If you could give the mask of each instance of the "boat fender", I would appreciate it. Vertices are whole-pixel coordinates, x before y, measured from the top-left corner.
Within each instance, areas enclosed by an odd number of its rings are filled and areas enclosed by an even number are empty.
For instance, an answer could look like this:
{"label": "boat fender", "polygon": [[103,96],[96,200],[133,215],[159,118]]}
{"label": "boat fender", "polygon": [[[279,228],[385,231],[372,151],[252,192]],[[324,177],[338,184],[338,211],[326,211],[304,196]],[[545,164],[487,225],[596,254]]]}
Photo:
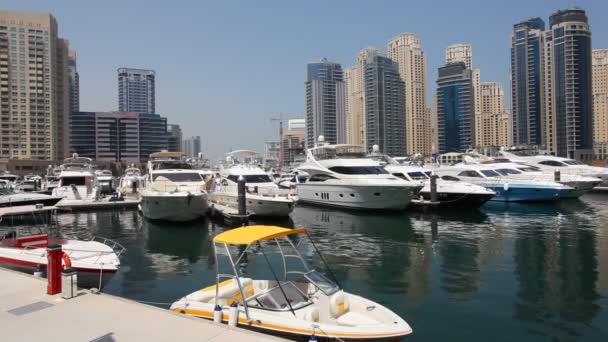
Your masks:
{"label": "boat fender", "polygon": [[220,306],[219,305],[215,305],[214,309],[213,320],[216,323],[221,323],[222,321],[222,310]]}
{"label": "boat fender", "polygon": [[236,327],[237,326],[238,318],[238,307],[236,303],[237,302],[233,302],[230,307],[229,312],[229,316],[228,325],[232,327]]}
{"label": "boat fender", "polygon": [[66,252],[62,252],[62,259],[64,264],[64,268],[67,269],[73,268],[72,267],[71,260]]}
{"label": "boat fender", "polygon": [[504,187],[504,191],[509,191],[509,183],[505,183],[503,189]]}

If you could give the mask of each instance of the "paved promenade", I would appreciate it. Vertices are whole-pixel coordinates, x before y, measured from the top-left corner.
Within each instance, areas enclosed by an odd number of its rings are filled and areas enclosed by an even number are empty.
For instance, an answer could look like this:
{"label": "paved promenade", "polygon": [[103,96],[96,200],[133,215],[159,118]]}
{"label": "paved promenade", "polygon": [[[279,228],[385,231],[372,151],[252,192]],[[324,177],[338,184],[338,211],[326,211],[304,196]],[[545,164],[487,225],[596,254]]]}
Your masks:
{"label": "paved promenade", "polygon": [[123,341],[213,341],[281,341],[279,339],[241,329],[237,329],[200,319],[180,315],[159,308],[104,294],[95,295],[83,290],[78,297],[67,300],[62,299],[60,295],[46,296],[46,281],[24,274],[0,268],[0,325],[2,332],[2,341],[96,341],[100,342]]}

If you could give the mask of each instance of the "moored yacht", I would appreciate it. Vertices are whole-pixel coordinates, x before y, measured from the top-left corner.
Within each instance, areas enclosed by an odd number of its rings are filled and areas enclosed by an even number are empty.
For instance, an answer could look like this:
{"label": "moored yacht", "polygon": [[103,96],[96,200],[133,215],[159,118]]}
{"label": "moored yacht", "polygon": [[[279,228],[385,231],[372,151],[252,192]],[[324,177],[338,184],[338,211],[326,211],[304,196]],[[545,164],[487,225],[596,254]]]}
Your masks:
{"label": "moored yacht", "polygon": [[44,206],[53,206],[63,198],[39,193],[25,192],[18,192],[10,182],[6,180],[0,180],[0,207],[9,207],[40,204]]}
{"label": "moored yacht", "polygon": [[299,165],[297,170],[306,172],[309,176],[305,182],[296,184],[299,201],[320,205],[359,209],[372,209],[401,210],[406,208],[422,187],[422,184],[409,182],[388,173],[379,162],[368,157],[362,146],[343,144],[333,145],[324,143],[324,137],[320,136],[317,146],[307,150],[305,162]]}
{"label": "moored yacht", "polygon": [[80,157],[75,153],[72,157],[66,158],[60,167],[61,171],[59,175],[59,185],[52,191],[52,195],[58,197],[63,197],[62,203],[89,201],[95,201],[98,195],[96,185],[96,180],[92,158]]}
{"label": "moored yacht", "polygon": [[115,184],[115,178],[110,170],[96,170],[95,173],[96,176],[98,193],[101,195],[107,195],[111,194],[116,187]]}
{"label": "moored yacht", "polygon": [[48,165],[47,172],[44,178],[43,186],[42,190],[49,194],[59,185],[59,176],[62,170],[58,167],[53,167],[52,165]]}
{"label": "moored yacht", "polygon": [[141,170],[133,165],[130,165],[125,171],[123,176],[121,177],[118,188],[121,192],[128,193],[138,193],[140,188],[141,190],[144,186],[145,182],[145,178],[141,174]]}
{"label": "moored yacht", "polygon": [[[243,177],[245,182],[246,190],[246,207],[249,214],[257,216],[266,216],[281,217],[288,216],[293,209],[296,198],[287,191],[280,190],[267,173],[254,163],[247,162],[257,152],[246,150],[237,150],[228,154],[226,158],[226,165],[223,165],[220,171],[220,177],[212,184],[212,188],[209,197],[212,204],[217,204],[229,207],[238,210],[238,183],[239,177]],[[250,158],[239,158],[243,155],[248,155]]]}
{"label": "moored yacht", "polygon": [[208,193],[203,189],[204,183],[201,175],[183,160],[183,153],[163,151],[151,154],[148,163],[148,172],[146,176],[145,186],[141,193],[142,200],[140,205],[143,216],[149,219],[181,222],[194,220],[205,215],[208,209]]}

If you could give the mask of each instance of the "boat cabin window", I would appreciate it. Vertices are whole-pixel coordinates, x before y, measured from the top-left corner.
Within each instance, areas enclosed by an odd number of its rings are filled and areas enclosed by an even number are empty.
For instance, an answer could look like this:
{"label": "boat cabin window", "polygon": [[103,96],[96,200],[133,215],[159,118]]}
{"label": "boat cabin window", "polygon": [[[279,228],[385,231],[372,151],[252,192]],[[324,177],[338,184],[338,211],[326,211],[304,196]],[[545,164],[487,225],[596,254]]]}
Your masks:
{"label": "boat cabin window", "polygon": [[447,175],[441,177],[442,180],[451,181],[459,181],[460,179],[456,177]]}
{"label": "boat cabin window", "polygon": [[[278,285],[264,293],[254,298],[254,300],[248,301],[248,305],[273,310],[289,310],[289,303],[295,309],[307,305],[309,302],[305,294],[300,291],[294,283],[290,282],[282,282],[280,288]],[[282,295],[284,291],[285,295]]]}
{"label": "boat cabin window", "polygon": [[481,170],[481,173],[487,177],[500,177],[500,174],[496,172],[493,170]]}
{"label": "boat cabin window", "polygon": [[567,165],[561,162],[552,160],[545,160],[538,163],[542,165],[551,166],[560,167],[567,166]]}
{"label": "boat cabin window", "polygon": [[322,182],[330,179],[334,179],[336,178],[329,175],[323,174],[316,174],[318,175],[314,175],[309,178],[309,182]]}
{"label": "boat cabin window", "polygon": [[199,182],[203,181],[199,173],[156,173],[154,174],[153,175],[153,180],[155,180],[159,177],[163,177],[167,179],[166,180],[174,182]]}
{"label": "boat cabin window", "polygon": [[185,162],[173,161],[166,161],[164,162],[157,162],[153,163],[153,170],[157,170],[176,169],[184,169],[188,170],[192,169],[192,165],[189,164]]}
{"label": "boat cabin window", "polygon": [[407,175],[413,180],[426,180],[427,178],[427,176],[422,172],[411,172]]}
{"label": "boat cabin window", "polygon": [[464,170],[466,171],[461,171],[458,175],[458,176],[469,177],[473,177],[482,178],[482,177],[478,172],[471,170]]}
{"label": "boat cabin window", "polygon": [[410,181],[409,180],[403,173],[402,173],[393,173],[392,175],[402,179]]}
{"label": "boat cabin window", "polygon": [[304,274],[304,277],[323,292],[325,295],[329,296],[338,291],[339,287],[336,284],[321,273],[315,270],[313,270]]}
{"label": "boat cabin window", "polygon": [[11,182],[15,182],[17,179],[17,177],[15,176],[0,176],[1,181],[2,180],[6,180]]}
{"label": "boat cabin window", "polygon": [[[272,181],[268,175],[264,174],[260,174],[258,175],[243,175],[244,178],[246,183],[267,183],[272,182]],[[239,175],[230,175],[226,178],[234,182],[238,182]]]}
{"label": "boat cabin window", "polygon": [[525,167],[518,167],[517,169],[523,172],[537,172],[542,170],[538,168],[533,166],[527,166]]}
{"label": "boat cabin window", "polygon": [[499,173],[501,175],[506,176],[512,174],[522,174],[522,172],[518,170],[514,169],[496,169],[495,171]]}
{"label": "boat cabin window", "polygon": [[383,168],[379,166],[359,166],[353,167],[339,166],[328,168],[332,171],[340,174],[351,175],[369,175],[388,174],[388,172]]}
{"label": "boat cabin window", "polygon": [[73,185],[77,186],[86,185],[86,177],[62,177],[61,180],[62,186],[69,186]]}
{"label": "boat cabin window", "polygon": [[582,165],[582,164],[574,160],[566,160],[562,162],[566,163],[564,164],[571,165]]}
{"label": "boat cabin window", "polygon": [[425,171],[424,173],[430,178],[432,175],[432,171]]}

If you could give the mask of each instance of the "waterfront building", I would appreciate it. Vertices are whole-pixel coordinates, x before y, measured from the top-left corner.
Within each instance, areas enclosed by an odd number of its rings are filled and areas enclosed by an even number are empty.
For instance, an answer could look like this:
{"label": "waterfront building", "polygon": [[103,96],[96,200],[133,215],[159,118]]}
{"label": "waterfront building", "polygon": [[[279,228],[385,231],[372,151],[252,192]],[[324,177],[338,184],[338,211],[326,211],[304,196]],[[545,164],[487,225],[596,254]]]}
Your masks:
{"label": "waterfront building", "polygon": [[511,71],[510,80],[511,84],[512,144],[517,145],[535,145],[540,146],[545,144],[543,132],[545,123],[543,104],[544,100],[543,73],[543,53],[545,22],[540,18],[533,18],[514,25],[511,37]]}
{"label": "waterfront building", "polygon": [[475,126],[474,103],[472,71],[466,67],[465,62],[457,62],[439,68],[438,72],[436,102],[438,153],[443,154],[449,152],[462,152],[469,148],[475,146]]}
{"label": "waterfront building", "polygon": [[142,114],[130,112],[77,112],[71,114],[70,123],[70,152],[99,161],[122,162],[135,162],[146,161],[151,153],[168,149],[168,140],[166,119],[157,114]]}
{"label": "waterfront building", "polygon": [[56,19],[48,13],[20,12],[2,10],[0,15],[0,118],[2,126],[0,130],[0,159],[45,160],[58,160],[64,158],[69,148],[69,115],[68,54],[68,42],[58,36],[58,25]]}
{"label": "waterfront building", "polygon": [[80,112],[79,101],[79,74],[77,70],[77,56],[75,51],[69,51],[68,58],[68,73],[69,95],[70,113]]}
{"label": "waterfront building", "polygon": [[183,152],[185,153],[186,157],[193,157],[191,158],[197,157],[200,152],[202,152],[201,144],[201,140],[200,136],[193,136],[184,140],[183,145]]}
{"label": "waterfront building", "polygon": [[119,111],[142,113],[155,113],[155,72],[150,70],[127,68],[118,68],[118,91]]}
{"label": "waterfront building", "polygon": [[498,147],[503,146],[509,146],[509,134],[510,124],[509,115],[505,110],[505,102],[503,86],[497,82],[481,82],[481,96],[480,100],[481,114],[476,120],[480,120],[480,124],[476,125],[480,130],[476,135],[476,146],[481,147],[494,146]]}
{"label": "waterfront building", "polygon": [[366,61],[365,76],[365,102],[366,124],[366,141],[368,150],[374,145],[378,145],[381,152],[393,156],[402,156],[406,154],[405,141],[405,115],[404,104],[405,85],[400,77],[398,64],[389,58],[377,55],[369,57]]}
{"label": "waterfront building", "polygon": [[547,150],[557,156],[573,158],[578,160],[589,161],[593,159],[592,57],[591,40],[591,34],[586,13],[581,9],[570,9],[559,11],[549,17],[550,28],[544,33],[544,61],[545,87],[544,91],[545,101],[545,141]]}
{"label": "waterfront building", "polygon": [[365,76],[366,60],[371,57],[379,55],[379,51],[374,48],[365,48],[358,53],[356,65],[347,69],[345,74],[346,88],[346,106],[347,110],[346,127],[346,137],[347,143],[356,145],[367,146],[366,141],[366,117],[365,94]]}
{"label": "waterfront building", "polygon": [[286,130],[282,132],[281,143],[282,153],[281,163],[282,161],[282,167],[290,167],[295,166],[305,160],[305,130]]}
{"label": "waterfront building", "polygon": [[305,125],[306,120],[304,119],[289,119],[288,122],[287,130],[296,131],[304,131],[306,128],[306,123]]}
{"label": "waterfront building", "polygon": [[420,154],[424,156],[430,156],[431,150],[431,119],[427,104],[426,91],[426,57],[424,52],[421,47],[419,36],[415,33],[403,33],[391,39],[388,44],[388,57],[398,63],[401,80],[405,82],[404,93],[404,97],[406,153],[410,155],[416,154]]}
{"label": "waterfront building", "polygon": [[318,136],[323,135],[326,141],[333,144],[340,143],[345,143],[346,107],[344,77],[341,65],[337,63],[331,62],[324,58],[320,62],[307,64],[307,79],[305,83],[305,93],[306,115],[305,123],[306,129],[306,148],[313,148]]}
{"label": "waterfront building", "polygon": [[182,143],[183,138],[183,134],[180,126],[176,124],[167,124],[168,144],[168,150],[175,152],[183,152]]}
{"label": "waterfront building", "polygon": [[[592,57],[592,82],[593,104],[593,121],[594,143],[596,145],[604,145],[608,144],[608,49],[594,49]],[[603,157],[599,159],[606,159]]]}
{"label": "waterfront building", "polygon": [[472,44],[454,44],[447,47],[445,51],[445,65],[452,63],[463,62],[467,68],[472,71],[473,95],[473,101],[475,121],[476,125],[475,129],[476,135],[476,141],[480,141],[482,139],[479,135],[483,129],[479,126],[482,121],[480,117],[481,115],[481,88],[480,69],[473,69],[473,59]]}

